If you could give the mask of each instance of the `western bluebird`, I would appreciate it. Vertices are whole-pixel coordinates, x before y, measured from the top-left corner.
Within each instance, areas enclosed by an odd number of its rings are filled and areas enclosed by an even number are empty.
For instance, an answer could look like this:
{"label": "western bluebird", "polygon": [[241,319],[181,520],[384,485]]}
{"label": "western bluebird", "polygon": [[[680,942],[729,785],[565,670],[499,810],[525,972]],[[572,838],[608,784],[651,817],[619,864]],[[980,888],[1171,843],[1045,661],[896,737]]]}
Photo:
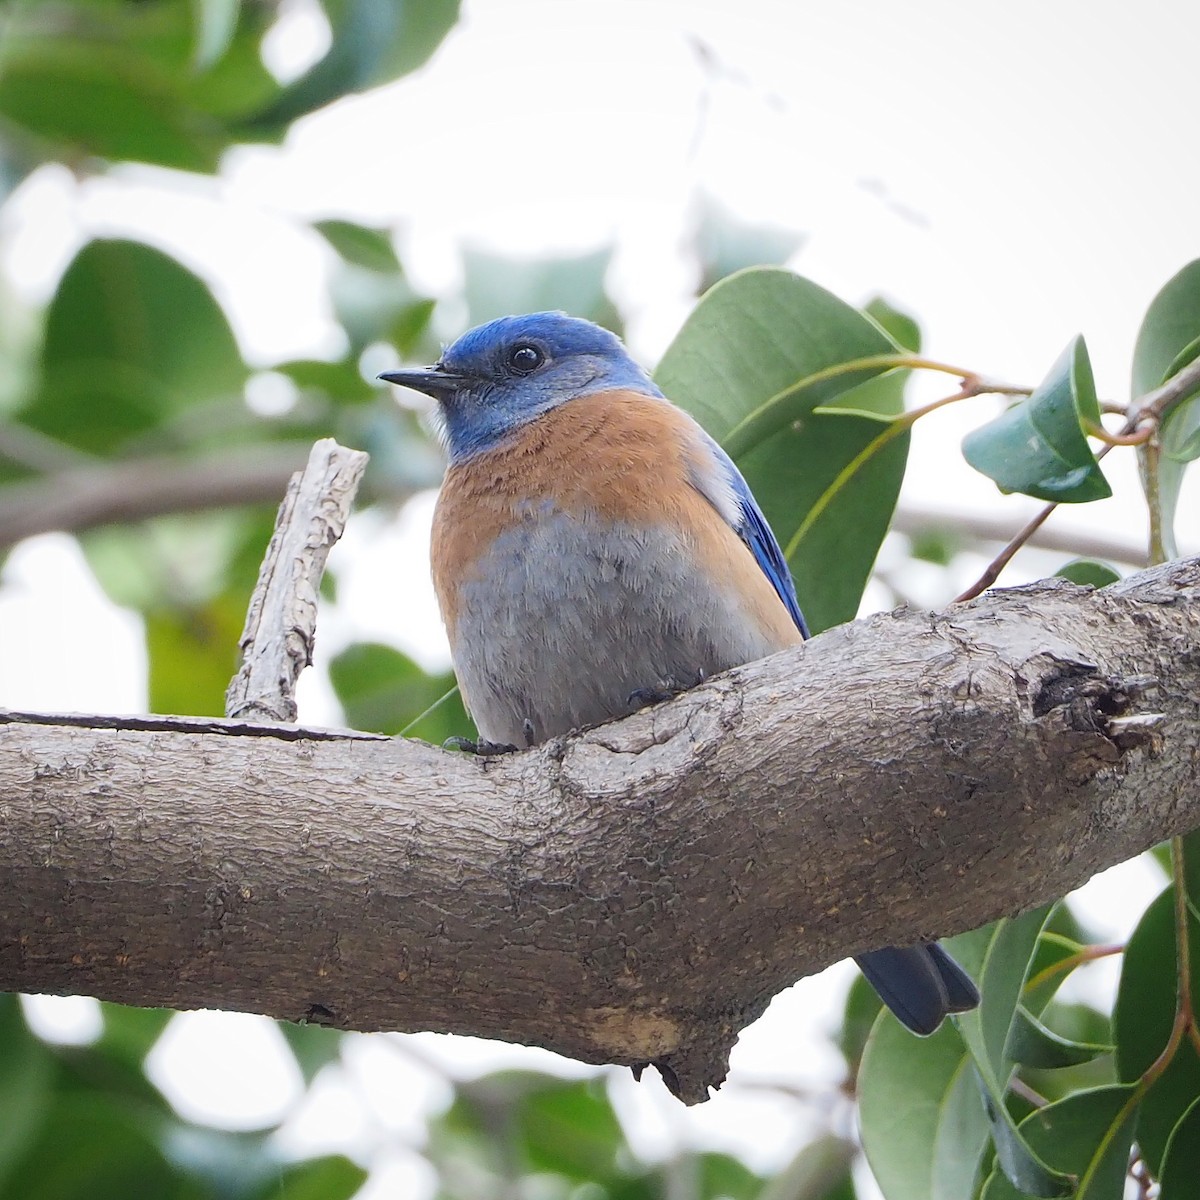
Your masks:
{"label": "western bluebird", "polygon": [[[628,714],[647,702],[734,666],[767,656],[808,637],[785,557],[742,476],[728,456],[689,415],[668,401],[614,334],[590,322],[551,312],[495,319],[462,335],[431,368],[387,373],[380,377],[437,399],[450,461],[433,519],[432,572],[464,701],[483,738],[499,747],[529,744]],[[979,1003],[975,985],[940,945],[928,943],[863,953],[855,961],[900,1021],[919,1034],[933,1033],[948,1012],[965,1011]]]}

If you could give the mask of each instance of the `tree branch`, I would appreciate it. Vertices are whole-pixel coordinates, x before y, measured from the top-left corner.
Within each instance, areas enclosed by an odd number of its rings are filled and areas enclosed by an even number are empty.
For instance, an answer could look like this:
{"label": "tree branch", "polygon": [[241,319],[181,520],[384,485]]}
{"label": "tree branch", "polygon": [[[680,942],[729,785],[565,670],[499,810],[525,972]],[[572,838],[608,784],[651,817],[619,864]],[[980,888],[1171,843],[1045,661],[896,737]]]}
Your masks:
{"label": "tree branch", "polygon": [[[1006,543],[1010,540],[1019,526],[1012,516],[943,510],[902,502],[895,511],[890,528],[905,535],[918,536],[933,531],[945,531],[966,541]],[[1148,565],[1145,543],[1103,530],[1058,529],[1051,525],[1041,527],[1030,536],[1025,546],[1062,553],[1070,558],[1087,557],[1138,567]]]}
{"label": "tree branch", "polygon": [[311,663],[316,628],[317,596],[329,551],[343,533],[357,488],[368,461],[368,454],[343,447],[329,437],[315,442],[304,469],[290,479],[261,568],[239,644],[243,659],[226,692],[226,712],[229,717],[287,721],[296,720],[295,686],[300,673]]}
{"label": "tree branch", "polygon": [[[253,504],[277,504],[293,473],[304,466],[309,443],[274,443],[265,445],[235,446],[197,456],[168,455],[74,467],[0,488],[0,551],[24,538],[51,531],[79,532],[108,524],[129,522],[163,515]],[[411,483],[385,479],[389,498],[401,502],[422,486],[436,486],[437,480],[421,481],[415,474]]]}
{"label": "tree branch", "polygon": [[[124,462],[100,462],[64,467],[59,462],[48,476],[0,488],[0,550],[36,534],[53,531],[80,532],[107,524],[134,521],[168,514],[250,504],[276,503],[292,474],[304,464],[308,444],[281,444],[232,448],[200,457],[163,456]],[[1011,519],[977,514],[968,516],[902,503],[895,513],[892,527],[903,534],[919,534],[930,529],[946,529],[969,540],[1007,542],[1015,530]],[[1042,528],[1027,542],[1030,546],[1136,565],[1145,564],[1145,546],[1113,535]],[[387,498],[402,502],[421,486],[436,486],[436,477],[425,480],[415,473],[411,482],[399,482],[383,477]],[[0,428],[0,439],[12,435],[17,427]]]}
{"label": "tree branch", "polygon": [[794,979],[860,950],[960,931],[1062,894],[1103,868],[1200,823],[1200,560],[1159,567],[1097,593],[1058,580],[989,595],[939,614],[903,610],[832,630],[802,646],[711,680],[665,706],[521,753],[486,761],[399,739],[384,741],[212,720],[204,724],[138,717],[125,728],[81,728],[80,719],[9,719],[0,732],[0,988],[90,994],[133,1004],[235,1008],[359,1029],[445,1030],[540,1044],[588,1061],[657,1062],[690,1102],[722,1079],[736,1033]]}

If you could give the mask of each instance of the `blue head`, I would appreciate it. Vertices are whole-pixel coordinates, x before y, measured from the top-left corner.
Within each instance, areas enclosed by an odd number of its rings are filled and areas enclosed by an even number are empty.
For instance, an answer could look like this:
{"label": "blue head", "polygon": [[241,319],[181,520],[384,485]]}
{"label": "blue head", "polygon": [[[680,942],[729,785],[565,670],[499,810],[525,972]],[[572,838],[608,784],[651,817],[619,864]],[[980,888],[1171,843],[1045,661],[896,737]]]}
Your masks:
{"label": "blue head", "polygon": [[444,351],[439,361],[430,368],[386,373],[379,378],[423,392],[437,399],[452,461],[460,461],[499,445],[514,431],[548,411],[575,398],[610,389],[627,389],[654,396],[662,396],[643,369],[631,359],[620,340],[611,332],[591,322],[555,311],[499,318],[468,331]]}

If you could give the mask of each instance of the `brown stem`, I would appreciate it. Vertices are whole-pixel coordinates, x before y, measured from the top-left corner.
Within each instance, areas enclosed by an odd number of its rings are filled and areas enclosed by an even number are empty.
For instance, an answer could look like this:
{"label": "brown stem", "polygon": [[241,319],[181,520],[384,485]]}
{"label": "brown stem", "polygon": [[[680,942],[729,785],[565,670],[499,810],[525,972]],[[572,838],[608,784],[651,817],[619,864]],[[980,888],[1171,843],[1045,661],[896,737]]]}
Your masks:
{"label": "brown stem", "polygon": [[1057,507],[1057,502],[1049,503],[1025,525],[993,560],[975,582],[967,589],[955,598],[955,604],[975,598],[991,586],[1018,551],[1023,547]]}

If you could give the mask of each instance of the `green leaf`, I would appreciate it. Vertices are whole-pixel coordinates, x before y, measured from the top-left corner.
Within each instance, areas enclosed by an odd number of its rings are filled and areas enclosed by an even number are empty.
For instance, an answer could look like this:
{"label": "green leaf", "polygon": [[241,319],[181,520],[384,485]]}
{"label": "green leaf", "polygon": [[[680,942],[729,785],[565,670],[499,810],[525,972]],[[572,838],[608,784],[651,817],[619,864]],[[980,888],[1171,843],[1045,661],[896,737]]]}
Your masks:
{"label": "green leaf", "polygon": [[235,1132],[175,1121],[166,1124],[160,1135],[160,1145],[170,1162],[200,1188],[204,1196],[220,1200],[265,1200],[280,1180],[281,1170],[279,1159],[270,1147],[268,1139],[272,1130],[244,1132]]}
{"label": "green leaf", "polygon": [[322,235],[346,262],[371,270],[387,274],[400,272],[401,268],[389,232],[342,220],[329,219],[315,222],[313,228]]}
{"label": "green leaf", "polygon": [[45,1119],[53,1098],[54,1061],[51,1051],[27,1029],[16,994],[0,994],[0,1194],[5,1193],[4,1180],[10,1166],[37,1134]]}
{"label": "green leaf", "polygon": [[103,1052],[126,1059],[132,1065],[140,1067],[173,1016],[173,1010],[160,1008],[139,1008],[102,1001],[103,1030],[98,1044]]}
{"label": "green leaf", "polygon": [[[451,673],[428,675],[404,654],[392,647],[375,643],[357,643],[343,651],[330,663],[330,679],[350,725],[355,728],[395,735],[407,727],[456,686]],[[452,736],[471,736],[472,727],[457,693],[412,729],[412,734],[439,743]]]}
{"label": "green leaf", "polygon": [[[1025,1066],[1020,1067],[1021,1078],[1033,1093],[1052,1103],[1080,1091],[1118,1083],[1114,1053],[1110,1050],[1073,1065],[1044,1068]],[[1055,1002],[1046,1011],[1043,1022],[1054,1034],[1076,1045],[1103,1047],[1112,1045],[1111,1022],[1108,1015],[1088,1006]]]}
{"label": "green leaf", "polygon": [[550,1173],[584,1182],[601,1180],[620,1174],[620,1154],[624,1147],[624,1137],[618,1119],[607,1096],[603,1078],[577,1081],[544,1081],[531,1088],[517,1102],[512,1116],[516,1145],[522,1149],[532,1171]]}
{"label": "green leaf", "polygon": [[358,367],[356,355],[335,362],[316,360],[295,360],[277,365],[272,369],[288,377],[305,393],[319,399],[327,398],[339,403],[360,403],[371,401],[379,392],[365,379]]}
{"label": "green leaf", "polygon": [[331,1063],[339,1061],[343,1036],[341,1030],[312,1024],[298,1024],[281,1020],[276,1023],[294,1056],[303,1076],[306,1085],[310,1085],[319,1071]]}
{"label": "green leaf", "polygon": [[[912,371],[905,369],[888,371],[850,389],[836,399],[836,408],[860,412],[869,412],[887,416],[896,416],[904,411],[904,394]],[[920,328],[915,320],[880,297],[875,297],[863,309],[864,314],[876,321],[903,352],[917,354],[921,346]]]}
{"label": "green leaf", "polygon": [[183,170],[215,172],[224,140],[223,131],[211,122],[199,121],[180,98],[175,81],[153,60],[109,39],[9,34],[0,54],[0,118],[40,142],[47,142],[74,160],[87,155],[116,160],[135,160]]}
{"label": "green leaf", "polygon": [[948,566],[964,548],[964,540],[960,532],[950,527],[940,527],[932,524],[908,534],[909,554],[915,560],[932,563],[937,566]]}
{"label": "green leaf", "polygon": [[[705,1152],[696,1155],[697,1181],[697,1200],[771,1200],[769,1192],[764,1190],[764,1181],[737,1158],[723,1153]],[[669,1194],[669,1188],[662,1193],[656,1190],[653,1195]],[[791,1200],[798,1200],[793,1193]]]}
{"label": "green leaf", "polygon": [[720,280],[744,268],[756,266],[781,264],[803,245],[805,237],[793,229],[745,221],[708,194],[702,194],[699,203],[699,219],[695,236],[695,250],[701,266],[701,291],[706,291]]}
{"label": "green leaf", "polygon": [[761,1191],[742,1193],[748,1197],[753,1196],[758,1200],[827,1200],[835,1194],[835,1190],[850,1180],[851,1167],[857,1155],[855,1142],[830,1133],[822,1135],[802,1148],[792,1161],[762,1187]]}
{"label": "green leaf", "polygon": [[837,1036],[838,1045],[846,1060],[850,1076],[856,1078],[866,1044],[882,1006],[881,998],[861,974],[856,974],[847,995],[841,1026]]}
{"label": "green leaf", "polygon": [[1086,558],[1075,558],[1066,563],[1055,572],[1055,576],[1064,578],[1074,583],[1099,589],[1119,581],[1122,576],[1108,564],[1098,560]]}
{"label": "green leaf", "polygon": [[268,1181],[247,1200],[349,1200],[356,1195],[366,1180],[368,1171],[343,1155],[330,1155],[287,1165],[278,1170],[273,1180]]}
{"label": "green leaf", "polygon": [[[906,432],[886,443],[836,493],[831,491],[844,469],[890,428],[891,422],[874,415],[821,411],[807,414],[742,456],[737,463],[785,552],[795,583],[801,608],[813,633],[853,619],[890,520],[903,478],[911,436]],[[813,508],[827,498],[818,512]]]}
{"label": "green leaf", "polygon": [[[1019,1130],[1030,1146],[1057,1170],[1078,1179],[1074,1200],[1121,1200],[1137,1110],[1132,1101],[1135,1089],[1129,1086],[1111,1086],[1077,1093],[1038,1110],[1021,1122]],[[998,1170],[993,1172],[982,1192],[982,1200],[1017,1200],[1024,1195]]]}
{"label": "green leaf", "polygon": [[1139,330],[1134,352],[1132,376],[1132,394],[1136,398],[1154,390],[1183,366],[1186,353],[1200,338],[1200,259],[1196,259],[1185,266],[1162,287],[1151,302]]}
{"label": "green leaf", "polygon": [[908,353],[918,354],[922,347],[922,337],[920,327],[916,319],[881,296],[875,296],[863,308],[863,312],[882,327],[895,344]]}
{"label": "green leaf", "polygon": [[240,397],[247,373],[226,317],[203,282],[171,257],[138,242],[114,240],[90,242],[77,254],[61,280],[48,310],[42,360],[43,382],[38,396],[20,417],[25,423],[70,445],[101,454],[113,453],[133,436],[155,428],[185,409]]}
{"label": "green leaf", "polygon": [[399,272],[386,274],[346,263],[332,278],[331,295],[337,317],[351,341],[352,357],[373,341],[394,342],[403,353],[416,344],[428,325],[435,302],[417,293]]}
{"label": "green leaf", "polygon": [[1022,1006],[1017,1009],[1016,1018],[1010,1030],[1005,1050],[1006,1058],[1020,1065],[1040,1069],[1056,1069],[1081,1064],[1112,1051],[1113,1045],[1077,1042],[1060,1036],[1040,1021]]}
{"label": "green leaf", "polygon": [[1194,830],[1181,839],[1183,863],[1183,873],[1185,893],[1194,918],[1200,921],[1200,830]]}
{"label": "green leaf", "polygon": [[1037,947],[1040,934],[1050,912],[1048,905],[1015,918],[1003,919],[982,930],[947,940],[946,946],[978,983],[981,995],[980,1005],[972,1012],[961,1014],[957,1019],[959,1030],[979,1069],[994,1090],[1001,1089],[1007,1080],[1012,1062],[1005,1056],[1005,1049],[1026,978]]}
{"label": "green leaf", "polygon": [[[1173,887],[1168,887],[1147,909],[1127,945],[1114,1012],[1113,1028],[1119,1079],[1131,1083],[1137,1082],[1166,1047],[1175,1017],[1177,961]],[[1158,1175],[1171,1132],[1200,1093],[1200,1059],[1188,1038],[1184,1038],[1167,1069],[1158,1077],[1143,1100],[1138,1125],[1138,1140],[1145,1160],[1154,1174]],[[1193,997],[1200,992],[1200,937],[1195,919],[1189,921]]]}
{"label": "green leaf", "polygon": [[512,313],[559,310],[594,321],[619,333],[621,328],[619,315],[605,289],[605,279],[612,257],[612,247],[603,247],[592,252],[566,257],[529,260],[515,259],[471,249],[464,250],[465,293],[471,325]]}
{"label": "green leaf", "polygon": [[[135,525],[114,525],[86,532],[81,540],[88,563],[113,603],[143,610],[189,608],[225,594],[236,593],[243,605],[248,600],[274,526],[275,511],[266,505],[247,509],[164,516]],[[297,459],[297,466],[303,465],[306,446]]]}
{"label": "green leaf", "polygon": [[1092,935],[1084,929],[1068,904],[1063,900],[1053,905],[1041,932],[1021,995],[1021,1004],[1036,1016],[1041,1014],[1071,972],[1058,966],[1074,957],[1092,941]]}
{"label": "green leaf", "polygon": [[459,0],[326,0],[325,6],[332,28],[332,43],[327,53],[298,79],[282,91],[278,99],[250,120],[253,127],[282,127],[344,95],[405,74],[423,64],[434,51],[458,18]]}
{"label": "green leaf", "polygon": [[1005,1054],[1021,993],[1051,908],[1047,906],[948,941],[947,946],[979,984],[982,1001],[976,1010],[957,1017],[956,1025],[972,1060],[974,1078],[978,1081],[999,1163],[1007,1176],[1032,1195],[1050,1197],[1064,1195],[1069,1189],[1067,1179],[1052,1169],[1031,1149],[1017,1128],[1006,1103],[1006,1091],[1013,1064]]}
{"label": "green leaf", "polygon": [[153,1122],[170,1118],[171,1108],[165,1098],[146,1076],[141,1061],[129,1053],[129,1048],[117,1039],[107,1042],[102,1038],[88,1046],[58,1046],[55,1052],[58,1064],[57,1095],[75,1094],[112,1102],[136,1114],[142,1127],[150,1127]]}
{"label": "green leaf", "polygon": [[[895,504],[906,463],[909,435],[877,413],[819,409],[835,399],[842,405],[857,386],[886,370],[886,363],[838,372],[838,367],[875,355],[896,355],[897,347],[876,323],[812,283],[785,271],[763,268],[740,272],[719,283],[701,300],[661,361],[655,378],[666,394],[694,415],[735,459],[785,551],[808,624],[814,632],[853,618]],[[887,396],[887,406],[899,406],[900,393]]]}
{"label": "green leaf", "polygon": [[997,483],[1002,491],[1021,493],[1054,502],[1086,502],[1111,496],[1111,490],[1087,441],[1081,422],[1100,424],[1099,407],[1085,344],[1081,335],[1072,341],[1041,384],[1029,398],[1010,407],[1004,414],[966,436],[962,449],[968,463]]}
{"label": "green leaf", "polygon": [[198,70],[206,70],[219,60],[229,49],[236,33],[241,9],[241,0],[191,0],[195,23],[195,46],[193,54],[193,65]]}
{"label": "green leaf", "polygon": [[[1187,463],[1200,457],[1200,388],[1191,398],[1180,402],[1170,410],[1164,420],[1161,437],[1163,454],[1177,463]],[[1200,336],[1182,350],[1168,369],[1167,379],[1176,374],[1200,357]]]}
{"label": "green leaf", "polygon": [[315,227],[344,260],[332,279],[331,294],[336,314],[351,340],[351,352],[344,363],[359,378],[356,386],[365,385],[367,397],[376,395],[378,390],[362,380],[357,364],[361,350],[374,341],[390,341],[406,354],[415,348],[426,331],[435,305],[434,301],[417,293],[406,280],[388,232],[340,220],[328,220],[315,223]]}
{"label": "green leaf", "polygon": [[[447,1112],[430,1123],[430,1160],[454,1164],[457,1173],[466,1158],[482,1174],[512,1178],[533,1174],[553,1176],[582,1183],[601,1184],[625,1178],[628,1153],[621,1127],[609,1100],[602,1079],[570,1081],[526,1071],[502,1071],[457,1086],[457,1097]],[[500,1190],[481,1179],[461,1192],[467,1195],[490,1195]]]}
{"label": "green leaf", "polygon": [[[1154,390],[1194,358],[1200,350],[1200,258],[1187,265],[1168,281],[1152,300],[1141,325],[1134,350],[1131,393],[1135,399]],[[1165,546],[1169,557],[1177,556],[1173,527],[1186,462],[1200,454],[1200,392],[1174,408],[1165,421],[1162,432],[1163,452],[1159,460],[1159,495]],[[1145,451],[1138,450],[1145,481]]]}
{"label": "green leaf", "polygon": [[1013,1113],[1003,1099],[998,1097],[973,1062],[971,1074],[977,1081],[990,1127],[996,1162],[1003,1177],[1019,1194],[1042,1198],[1051,1198],[1069,1195],[1073,1191],[1071,1178],[1063,1172],[1054,1170],[1045,1159],[1036,1152],[1016,1123]]}
{"label": "green leaf", "polygon": [[152,609],[144,614],[149,662],[149,699],[152,713],[223,716],[225,692],[237,666],[237,649],[246,614],[247,596],[226,594],[196,605]]}
{"label": "green leaf", "polygon": [[859,1114],[864,1151],[886,1200],[959,1200],[971,1196],[987,1144],[988,1125],[969,1066],[969,1059],[958,1031],[948,1021],[931,1037],[916,1041],[890,1013],[881,1012],[866,1046],[858,1079]]}
{"label": "green leaf", "polygon": [[158,1200],[198,1200],[204,1193],[169,1163],[155,1143],[152,1126],[135,1106],[117,1101],[114,1097],[82,1092],[59,1096],[48,1111],[39,1137],[28,1146],[25,1154],[14,1164],[6,1182],[6,1194],[26,1200],[122,1200],[127,1197],[153,1197]]}
{"label": "green leaf", "polygon": [[876,323],[817,285],[790,272],[775,268],[752,268],[723,279],[701,299],[663,356],[654,378],[665,394],[692,414],[735,460],[783,427],[888,368],[882,364],[835,374],[826,373],[866,357],[898,354],[898,348]]}
{"label": "green leaf", "polygon": [[1197,1099],[1188,1109],[1170,1134],[1163,1159],[1158,1200],[1191,1200],[1195,1196],[1197,1181],[1200,1177],[1200,1099]]}

